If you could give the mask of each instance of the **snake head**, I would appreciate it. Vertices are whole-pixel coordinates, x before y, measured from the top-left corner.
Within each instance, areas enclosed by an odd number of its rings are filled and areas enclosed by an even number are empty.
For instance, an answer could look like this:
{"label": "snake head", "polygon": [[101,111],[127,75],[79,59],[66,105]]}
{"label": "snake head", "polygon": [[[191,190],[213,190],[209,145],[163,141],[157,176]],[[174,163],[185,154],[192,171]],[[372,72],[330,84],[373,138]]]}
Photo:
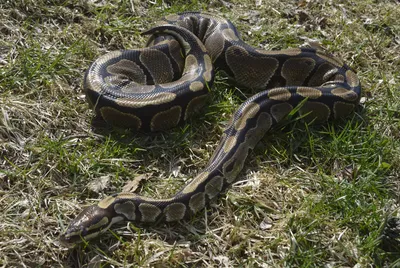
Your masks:
{"label": "snake head", "polygon": [[85,240],[91,239],[106,231],[113,223],[117,221],[121,217],[113,217],[113,213],[96,205],[92,205],[83,210],[70,224],[64,234],[60,235],[60,241],[65,245],[69,245],[81,242]]}

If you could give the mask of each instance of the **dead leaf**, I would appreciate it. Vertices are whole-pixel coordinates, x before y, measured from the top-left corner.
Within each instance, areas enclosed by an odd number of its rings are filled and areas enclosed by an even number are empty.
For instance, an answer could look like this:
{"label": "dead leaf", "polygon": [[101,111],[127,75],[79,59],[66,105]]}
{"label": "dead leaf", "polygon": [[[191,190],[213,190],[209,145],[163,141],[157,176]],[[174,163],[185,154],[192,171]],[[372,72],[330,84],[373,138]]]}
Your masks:
{"label": "dead leaf", "polygon": [[172,169],[172,174],[174,177],[178,177],[179,174],[181,169],[181,166],[174,166]]}
{"label": "dead leaf", "polygon": [[273,222],[269,217],[265,217],[261,223],[260,222],[260,226],[261,230],[266,230],[272,228],[273,224]]}
{"label": "dead leaf", "polygon": [[107,187],[110,179],[110,176],[108,175],[104,175],[106,176],[101,176],[100,178],[96,179],[95,180],[90,182],[87,186],[90,190],[94,192],[99,193]]}
{"label": "dead leaf", "polygon": [[123,188],[123,192],[135,192],[139,185],[139,184],[142,180],[146,180],[150,178],[151,176],[151,174],[145,175],[146,174],[142,174],[137,176],[132,180],[128,181]]}
{"label": "dead leaf", "polygon": [[344,168],[336,173],[335,177],[340,180],[346,180],[350,181],[356,178],[357,176],[358,171],[358,167],[354,164],[349,164],[351,165],[348,165]]}

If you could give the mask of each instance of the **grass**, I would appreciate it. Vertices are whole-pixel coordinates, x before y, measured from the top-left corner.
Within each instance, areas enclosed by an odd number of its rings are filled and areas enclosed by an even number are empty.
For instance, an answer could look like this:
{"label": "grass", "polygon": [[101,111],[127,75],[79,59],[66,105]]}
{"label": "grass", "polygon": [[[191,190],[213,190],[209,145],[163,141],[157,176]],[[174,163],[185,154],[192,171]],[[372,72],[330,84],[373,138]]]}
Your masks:
{"label": "grass", "polygon": [[[396,267],[400,266],[400,217],[399,213],[400,137],[400,59],[398,53],[400,46],[399,1],[257,1],[174,1],[72,1],[18,0],[0,3],[0,266],[5,267],[123,267],[223,266],[228,267]],[[315,41],[342,58],[356,70],[362,82],[364,93],[363,101],[356,113],[348,118],[323,125],[308,125],[301,120],[294,120],[276,128],[261,141],[249,158],[237,182],[203,212],[189,220],[173,224],[142,228],[129,224],[117,226],[98,239],[71,249],[59,245],[58,237],[72,218],[85,206],[94,203],[106,195],[118,192],[138,176],[146,175],[135,192],[154,197],[165,197],[175,193],[206,164],[217,144],[223,128],[238,105],[254,93],[239,89],[218,74],[207,109],[186,125],[158,135],[133,134],[125,130],[91,131],[92,114],[86,103],[81,88],[84,71],[95,58],[111,50],[144,46],[145,38],[138,34],[164,15],[187,10],[207,10],[231,19],[247,42],[259,48],[276,49],[299,46]]]}

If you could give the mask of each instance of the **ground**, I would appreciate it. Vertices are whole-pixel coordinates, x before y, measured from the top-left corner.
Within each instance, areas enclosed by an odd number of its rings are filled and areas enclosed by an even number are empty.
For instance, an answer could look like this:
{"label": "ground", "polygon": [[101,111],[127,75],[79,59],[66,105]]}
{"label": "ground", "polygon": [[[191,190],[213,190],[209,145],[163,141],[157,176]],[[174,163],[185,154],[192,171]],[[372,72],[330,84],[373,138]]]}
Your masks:
{"label": "ground", "polygon": [[[345,0],[341,1],[323,0],[248,0],[174,1],[17,0],[0,2],[0,266],[5,267],[141,267],[145,266],[172,267],[182,266],[223,267],[375,267],[400,265],[399,177],[400,173],[400,23],[400,3],[395,0]],[[166,132],[148,135],[117,129],[94,131],[92,127],[93,112],[89,109],[82,91],[83,72],[96,57],[116,49],[143,47],[147,37],[139,35],[162,16],[187,10],[205,10],[231,19],[238,28],[244,40],[255,47],[271,50],[311,45],[318,45],[339,57],[356,70],[363,87],[363,96],[356,112],[348,118],[321,125],[310,125],[295,118],[266,135],[250,156],[236,183],[205,210],[191,219],[174,224],[143,228],[130,224],[116,226],[99,238],[69,249],[60,244],[58,238],[73,217],[84,207],[94,203],[105,196],[125,189],[151,197],[170,197],[206,165],[232,112],[247,98],[255,93],[238,88],[221,74],[217,75],[208,106],[185,125]]]}

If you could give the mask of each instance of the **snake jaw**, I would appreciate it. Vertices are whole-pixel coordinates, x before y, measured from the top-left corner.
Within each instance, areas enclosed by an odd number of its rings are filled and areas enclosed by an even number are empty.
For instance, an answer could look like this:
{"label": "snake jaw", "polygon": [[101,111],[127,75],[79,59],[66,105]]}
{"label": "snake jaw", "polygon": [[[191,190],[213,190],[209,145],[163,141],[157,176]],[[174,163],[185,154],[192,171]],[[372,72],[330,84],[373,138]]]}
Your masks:
{"label": "snake jaw", "polygon": [[92,205],[83,210],[70,224],[65,232],[60,236],[60,240],[62,244],[69,245],[81,242],[88,240],[95,237],[99,234],[104,232],[110,227],[113,222],[111,219],[113,215],[106,209],[101,208],[96,205]]}

